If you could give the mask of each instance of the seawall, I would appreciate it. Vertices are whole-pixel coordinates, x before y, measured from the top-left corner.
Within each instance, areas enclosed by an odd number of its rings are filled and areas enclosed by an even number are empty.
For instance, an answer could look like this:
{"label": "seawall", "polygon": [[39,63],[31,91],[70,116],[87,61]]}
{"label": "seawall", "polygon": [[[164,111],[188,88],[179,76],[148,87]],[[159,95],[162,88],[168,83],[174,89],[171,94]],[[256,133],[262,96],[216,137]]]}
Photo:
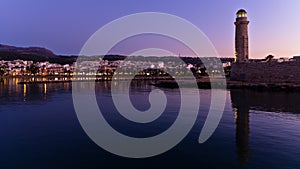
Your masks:
{"label": "seawall", "polygon": [[231,71],[231,75],[230,79],[234,81],[252,82],[252,83],[256,82],[265,83],[294,83],[299,84],[300,82],[300,62],[298,61],[293,61],[289,62],[261,62],[255,63],[257,62],[242,63],[244,62],[237,63],[233,63],[232,66]]}

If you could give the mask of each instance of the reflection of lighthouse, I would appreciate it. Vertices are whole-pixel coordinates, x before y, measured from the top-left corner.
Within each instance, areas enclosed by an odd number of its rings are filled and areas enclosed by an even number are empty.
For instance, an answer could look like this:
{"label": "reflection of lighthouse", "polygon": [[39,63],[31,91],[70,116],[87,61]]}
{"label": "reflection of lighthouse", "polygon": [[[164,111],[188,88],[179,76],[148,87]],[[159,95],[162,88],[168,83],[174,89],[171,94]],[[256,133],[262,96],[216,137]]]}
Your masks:
{"label": "reflection of lighthouse", "polygon": [[244,10],[242,9],[238,11],[236,15],[237,15],[235,24],[236,28],[235,43],[235,61],[238,62],[247,62],[249,57],[248,42],[248,26],[249,22],[247,18],[247,12]]}
{"label": "reflection of lighthouse", "polygon": [[245,164],[248,162],[249,156],[249,110],[249,106],[246,101],[246,94],[242,91],[231,91],[231,98],[235,115],[236,129],[236,141],[237,153],[238,159],[241,164]]}

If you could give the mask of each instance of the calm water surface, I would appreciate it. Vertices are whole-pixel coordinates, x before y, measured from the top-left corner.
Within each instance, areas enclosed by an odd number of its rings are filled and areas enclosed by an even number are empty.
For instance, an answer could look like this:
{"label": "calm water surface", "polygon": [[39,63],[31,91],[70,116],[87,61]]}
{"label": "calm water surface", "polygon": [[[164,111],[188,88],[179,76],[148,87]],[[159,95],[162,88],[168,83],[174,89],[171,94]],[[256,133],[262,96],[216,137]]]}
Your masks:
{"label": "calm water surface", "polygon": [[[210,104],[210,90],[199,90],[201,98],[200,109],[197,120],[192,130],[182,142],[171,150],[161,155],[145,159],[129,159],[110,154],[99,147],[85,134],[78,121],[73,107],[71,83],[32,84],[22,85],[16,84],[23,79],[5,79],[0,84],[0,168],[10,168],[14,169],[25,168],[77,169],[129,167],[134,168],[158,168],[162,167],[173,168],[245,168],[298,169],[300,164],[300,93],[272,92],[264,92],[244,90],[235,90],[227,91],[227,100],[222,120],[213,136],[206,143],[198,144],[198,138],[206,117]],[[180,105],[180,94],[178,89],[163,89],[168,99],[166,110],[160,118],[148,124],[139,124],[128,121],[118,113],[112,102],[110,91],[111,82],[96,82],[96,93],[99,106],[108,122],[119,132],[135,137],[147,137],[157,135],[170,127],[176,118]],[[148,101],[149,92],[156,88],[143,81],[132,82],[130,97],[133,105],[140,110],[147,110],[150,105]],[[192,88],[189,94],[199,94]]]}

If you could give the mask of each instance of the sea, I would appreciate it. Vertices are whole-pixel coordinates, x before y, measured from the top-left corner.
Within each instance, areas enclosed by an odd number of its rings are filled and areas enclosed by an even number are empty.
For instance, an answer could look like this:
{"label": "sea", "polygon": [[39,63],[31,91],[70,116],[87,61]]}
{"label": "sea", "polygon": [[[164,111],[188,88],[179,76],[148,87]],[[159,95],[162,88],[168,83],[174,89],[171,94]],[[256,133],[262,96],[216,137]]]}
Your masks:
{"label": "sea", "polygon": [[[219,89],[213,92],[223,94],[225,102],[220,121],[217,120],[216,128],[208,139],[203,142],[199,142],[199,137],[208,118],[209,111],[212,107],[212,90],[187,88],[183,89],[173,88],[161,88],[153,86],[149,80],[131,81],[129,89],[120,82],[103,81],[94,83],[94,93],[99,111],[114,131],[131,138],[141,139],[154,137],[168,131],[175,123],[181,110],[188,115],[181,117],[185,124],[192,127],[179,142],[165,151],[149,157],[127,157],[110,150],[109,146],[103,147],[87,133],[74,105],[74,94],[72,88],[73,84],[69,82],[47,83],[37,83],[19,84],[24,78],[2,78],[0,84],[0,169],[75,169],[112,168],[168,168],[241,169],[245,168],[254,169],[296,169],[300,167],[300,93],[279,91],[237,90],[223,90]],[[152,91],[162,91],[166,102],[163,112],[151,122],[141,123],[133,121],[120,114],[112,95],[112,86],[116,89],[117,94],[128,94],[129,104],[139,112],[145,112],[153,106],[150,97]],[[196,103],[194,99],[184,103],[187,108],[182,110],[182,95],[183,91],[185,96],[192,99],[196,96],[200,98]],[[113,139],[107,132],[97,132],[98,138]],[[121,153],[123,148],[130,152],[138,151],[139,147],[132,146],[130,147],[119,147]],[[167,140],[174,136],[170,135],[168,139],[158,140],[157,145],[168,145]],[[110,140],[125,146],[126,139]],[[189,116],[189,111],[196,108],[198,112],[196,116]],[[149,145],[149,149],[155,149],[154,145]]]}

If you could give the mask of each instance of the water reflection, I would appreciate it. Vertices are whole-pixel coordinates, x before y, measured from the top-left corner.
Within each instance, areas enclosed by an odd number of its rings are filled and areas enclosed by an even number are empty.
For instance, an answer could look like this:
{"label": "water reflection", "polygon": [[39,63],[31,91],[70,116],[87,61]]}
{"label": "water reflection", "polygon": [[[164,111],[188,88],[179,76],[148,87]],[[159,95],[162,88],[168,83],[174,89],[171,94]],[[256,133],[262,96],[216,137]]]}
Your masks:
{"label": "water reflection", "polygon": [[[211,139],[206,144],[198,145],[199,130],[207,116],[200,114],[198,125],[182,143],[166,154],[147,160],[139,161],[142,166],[146,163],[171,165],[184,164],[197,164],[216,165],[208,168],[239,168],[238,161],[242,168],[279,168],[285,165],[289,168],[298,168],[300,154],[299,133],[300,107],[298,103],[300,99],[300,93],[272,92],[260,92],[248,90],[230,90],[231,101],[227,102],[223,118],[216,137],[221,139]],[[71,83],[57,83],[17,84],[24,79],[4,78],[0,84],[0,126],[1,130],[0,135],[2,139],[0,148],[3,152],[1,164],[11,162],[5,159],[19,159],[12,162],[21,164],[29,161],[28,165],[41,156],[51,156],[54,160],[61,159],[65,161],[72,161],[72,168],[83,168],[79,165],[89,163],[98,166],[102,166],[114,164],[118,166],[125,164],[136,164],[136,161],[130,161],[111,156],[103,152],[89,140],[79,124],[73,109]],[[98,93],[97,98],[107,120],[119,131],[134,137],[146,137],[160,133],[169,127],[176,118],[180,103],[180,94],[178,90],[164,89],[169,101],[167,113],[163,114],[163,118],[148,125],[139,125],[130,123],[114,110],[110,108],[114,105],[109,93],[112,84],[119,86],[121,92],[127,89],[122,81],[114,82],[96,82],[95,88]],[[138,110],[144,110],[151,106],[148,100],[148,94],[155,86],[149,85],[150,81],[133,81],[130,90],[132,103]],[[209,109],[210,101],[210,90],[201,90],[203,108],[202,113]],[[83,161],[81,153],[92,161]],[[80,155],[74,152],[74,147],[79,147]],[[83,88],[88,87],[89,83],[80,83]],[[270,116],[279,118],[270,120]],[[49,161],[40,163],[49,165]],[[35,144],[37,139],[42,144]],[[233,122],[233,112],[236,116]],[[21,148],[15,149],[16,144]],[[40,154],[33,151],[40,150]],[[236,154],[236,158],[230,154]]]}
{"label": "water reflection", "polygon": [[238,91],[232,90],[231,93],[231,97],[233,109],[235,114],[236,134],[236,143],[238,160],[240,164],[245,165],[246,165],[249,159],[249,135],[250,131],[249,122],[249,105],[247,101],[247,93],[242,91]]}
{"label": "water reflection", "polygon": [[300,106],[299,102],[300,98],[300,94],[295,92],[275,92],[265,91],[241,90],[231,90],[231,96],[233,104],[233,105],[237,106],[241,105],[242,106],[247,106],[252,110],[256,110],[270,112],[292,113],[299,114],[300,112]]}
{"label": "water reflection", "polygon": [[[71,85],[70,81],[55,83],[39,83],[17,84],[20,82],[31,81],[35,79],[29,79],[24,78],[3,78],[0,84],[0,103],[3,104],[13,101],[20,101],[47,100],[51,99],[52,92],[61,91],[66,91],[70,92],[72,84]],[[96,92],[106,92],[111,90],[111,85],[118,85],[121,89],[125,91],[127,90],[125,81],[114,82],[108,81],[102,82],[97,82],[95,86]],[[148,91],[154,87],[148,83],[154,83],[151,81],[135,80],[131,82],[130,89],[131,92],[139,92]],[[91,82],[79,82],[82,89],[86,88],[90,88]],[[54,81],[50,78],[49,78],[38,78],[34,80]],[[64,80],[70,80],[69,78]],[[61,78],[57,80],[62,80]]]}
{"label": "water reflection", "polygon": [[51,96],[54,92],[59,91],[71,91],[71,85],[69,82],[63,83],[39,83],[23,84],[19,84],[17,83],[24,80],[20,78],[3,78],[2,82],[0,82],[0,101],[1,105],[13,103],[11,102],[18,102],[23,101],[21,102],[32,101],[45,101],[51,99]]}
{"label": "water reflection", "polygon": [[26,97],[27,89],[27,85],[25,84],[23,84],[23,89],[24,99]]}
{"label": "water reflection", "polygon": [[232,90],[230,91],[232,106],[235,115],[236,133],[236,142],[237,154],[239,163],[244,165],[248,163],[250,154],[250,148],[249,144],[250,136],[250,131],[249,118],[250,112],[260,111],[260,113],[264,113],[268,116],[281,117],[279,119],[292,118],[286,114],[299,114],[300,110],[300,104],[298,104],[300,97],[300,93],[282,92],[267,92],[248,90]]}

